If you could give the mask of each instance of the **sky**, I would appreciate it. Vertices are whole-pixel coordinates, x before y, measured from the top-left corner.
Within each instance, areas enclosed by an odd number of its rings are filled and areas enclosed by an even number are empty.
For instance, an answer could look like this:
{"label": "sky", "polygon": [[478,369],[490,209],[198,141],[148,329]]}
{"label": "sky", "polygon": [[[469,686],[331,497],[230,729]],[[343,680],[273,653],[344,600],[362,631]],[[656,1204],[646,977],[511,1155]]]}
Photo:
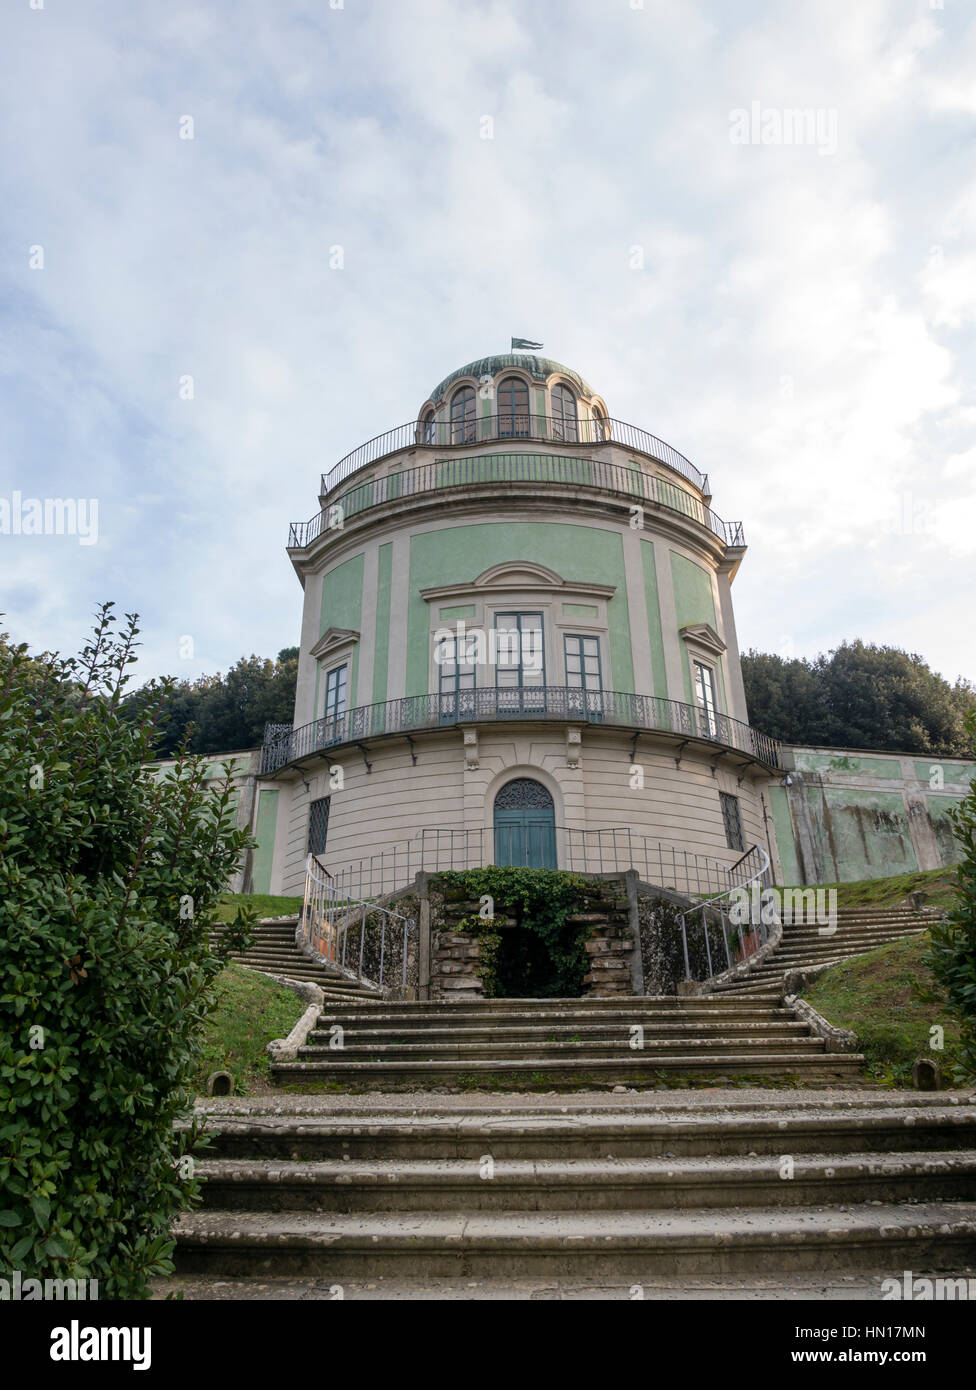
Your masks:
{"label": "sky", "polygon": [[[614,415],[665,438],[710,476],[718,515],[744,524],[749,548],[733,589],[740,647],[810,657],[856,638],[916,651],[948,679],[976,679],[976,350],[976,8],[959,0],[791,0],[791,4],[624,0],[7,0],[0,13],[0,314],[0,626],[35,651],[80,651],[101,600],[140,614],[143,644],[135,680],[226,671],[240,655],[270,656],[298,642],[302,592],[285,552],[288,524],[317,512],[318,475],[366,439],[413,418],[435,384],[460,365],[529,337],[591,382]],[[11,534],[28,499],[76,499],[77,534]]]}

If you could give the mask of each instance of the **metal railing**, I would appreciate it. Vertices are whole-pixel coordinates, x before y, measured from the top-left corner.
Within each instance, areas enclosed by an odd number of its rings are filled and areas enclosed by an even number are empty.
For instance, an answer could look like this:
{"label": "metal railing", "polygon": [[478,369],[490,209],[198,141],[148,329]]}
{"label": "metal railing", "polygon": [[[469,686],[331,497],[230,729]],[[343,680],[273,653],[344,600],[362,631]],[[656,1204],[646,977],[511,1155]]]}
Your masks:
{"label": "metal railing", "polygon": [[351,895],[347,885],[331,875],[309,855],[306,864],[306,881],[300,928],[301,940],[321,956],[357,978],[395,995],[406,996],[408,981],[416,985],[419,967],[417,950],[410,951],[411,919],[390,909]]}
{"label": "metal railing", "polygon": [[[770,880],[770,858],[760,845],[754,844],[729,870],[729,883],[723,891],[679,913],[686,980],[707,979],[745,961],[748,956],[765,945],[769,937],[768,925],[761,911],[756,921],[750,920],[748,933],[744,933],[740,912],[733,922],[731,910],[731,893],[744,891],[751,898],[752,886],[767,887]],[[689,919],[700,921],[701,935],[699,944],[704,943],[704,957],[700,949],[695,953],[697,969],[693,970],[691,954],[689,950]],[[729,942],[730,934],[738,943],[738,956],[734,961]]]}
{"label": "metal railing", "polygon": [[409,886],[418,873],[459,872],[498,863],[530,866],[558,858],[560,868],[577,873],[612,874],[636,869],[643,881],[693,898],[724,892],[739,883],[744,856],[734,864],[643,836],[626,826],[583,828],[541,825],[513,830],[506,828],[424,828],[415,835],[360,860],[337,867],[330,877],[334,899],[361,901],[380,898]]}
{"label": "metal railing", "polygon": [[626,498],[629,503],[664,508],[687,517],[719,537],[727,546],[745,545],[742,522],[726,522],[687,489],[642,470],[585,456],[532,453],[505,453],[436,459],[423,465],[361,482],[335,497],[308,521],[290,524],[288,548],[304,548],[324,533],[340,534],[347,520],[387,503],[479,484],[527,482],[588,488]]}
{"label": "metal railing", "polygon": [[708,478],[680,452],[650,432],[614,418],[571,419],[510,411],[455,421],[414,420],[374,437],[341,459],[329,472],[322,475],[322,491],[324,495],[360,468],[393,453],[416,447],[449,448],[501,439],[527,439],[571,445],[591,446],[613,443],[655,459],[675,470],[703,491],[707,491]]}
{"label": "metal railing", "polygon": [[554,718],[569,721],[667,733],[730,747],[772,767],[780,766],[781,745],[778,741],[729,716],[656,696],[551,686],[525,687],[518,689],[480,688],[451,695],[425,694],[354,708],[339,715],[318,719],[293,730],[269,725],[262,751],[261,773],[268,773],[325,749],[374,737],[461,725],[472,722]]}

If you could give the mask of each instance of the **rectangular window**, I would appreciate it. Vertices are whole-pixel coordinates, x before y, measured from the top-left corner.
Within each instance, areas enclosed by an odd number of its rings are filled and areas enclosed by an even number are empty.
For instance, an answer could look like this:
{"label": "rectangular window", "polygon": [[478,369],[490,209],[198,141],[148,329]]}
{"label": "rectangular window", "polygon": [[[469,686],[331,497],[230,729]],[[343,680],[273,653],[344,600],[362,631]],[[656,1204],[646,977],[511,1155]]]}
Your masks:
{"label": "rectangular window", "polygon": [[326,843],[331,797],[326,797],[312,802],[310,808],[308,839],[308,854],[319,855],[324,852]]}
{"label": "rectangular window", "polygon": [[598,692],[602,690],[602,675],[600,658],[599,639],[593,636],[573,635],[566,634],[564,638],[566,665],[566,683],[569,688]]}
{"label": "rectangular window", "polygon": [[328,718],[336,719],[346,712],[348,665],[343,665],[328,672],[326,683],[326,692],[324,716]]}
{"label": "rectangular window", "polygon": [[453,722],[465,714],[470,717],[474,712],[474,692],[476,681],[476,634],[469,633],[460,638],[442,638],[437,656],[438,678],[439,716],[442,722]]}
{"label": "rectangular window", "polygon": [[714,674],[711,668],[695,660],[694,669],[696,702],[704,715],[703,724],[708,737],[716,737],[717,731]]}
{"label": "rectangular window", "polygon": [[543,615],[539,613],[524,613],[512,612],[495,614],[493,636],[499,712],[543,712],[545,708],[545,671]]}
{"label": "rectangular window", "polygon": [[736,796],[725,793],[720,793],[720,800],[728,848],[734,850],[743,851],[744,847],[739,800]]}

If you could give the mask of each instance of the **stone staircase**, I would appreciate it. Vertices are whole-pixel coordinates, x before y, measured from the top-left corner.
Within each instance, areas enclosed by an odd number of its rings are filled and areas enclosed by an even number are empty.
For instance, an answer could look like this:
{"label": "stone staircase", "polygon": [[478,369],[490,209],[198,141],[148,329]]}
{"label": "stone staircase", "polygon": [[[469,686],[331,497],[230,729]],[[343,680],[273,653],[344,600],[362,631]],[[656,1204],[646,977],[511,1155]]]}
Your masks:
{"label": "stone staircase", "polygon": [[203,1207],[181,1217],[177,1230],[177,1275],[241,1278],[240,1291],[200,1296],[241,1296],[274,1297],[268,1279],[334,1280],[318,1297],[335,1297],[335,1285],[352,1284],[351,1296],[394,1280],[396,1297],[439,1297],[430,1280],[467,1280],[460,1297],[479,1298],[470,1280],[510,1281],[508,1296],[517,1296],[516,1281],[534,1277],[558,1281],[599,1278],[621,1297],[633,1297],[633,1284],[663,1278],[672,1290],[693,1278],[768,1277],[780,1289],[805,1272],[819,1280],[866,1270],[867,1297],[881,1297],[881,1279],[911,1271],[963,1273],[976,1259],[976,1094],[937,1098],[918,1095],[702,1091],[550,1098],[524,1096],[306,1097],[208,1102],[215,1146],[197,1168],[206,1181]]}
{"label": "stone staircase", "polygon": [[923,932],[927,926],[927,917],[910,908],[851,908],[838,913],[836,931],[828,935],[820,926],[797,923],[785,925],[781,943],[748,977],[719,985],[715,992],[725,994],[735,993],[776,998],[782,996],[785,976],[790,972],[831,964],[874,949],[879,946]]}
{"label": "stone staircase", "polygon": [[[335,967],[318,962],[303,952],[294,940],[298,917],[262,920],[255,926],[253,943],[245,953],[233,953],[228,959],[256,970],[318,985],[330,1001],[364,1001],[382,999],[382,991],[348,977]],[[214,942],[219,938],[215,935],[210,939]]]}
{"label": "stone staircase", "polygon": [[436,1088],[583,1089],[615,1084],[654,1084],[690,1077],[726,1078],[748,1076],[809,1082],[856,1082],[863,1059],[859,1054],[827,1052],[825,1043],[798,1011],[770,999],[660,996],[601,999],[469,999],[459,1002],[329,1002],[294,1062],[272,1062],[272,1080],[291,1089],[409,1089]]}

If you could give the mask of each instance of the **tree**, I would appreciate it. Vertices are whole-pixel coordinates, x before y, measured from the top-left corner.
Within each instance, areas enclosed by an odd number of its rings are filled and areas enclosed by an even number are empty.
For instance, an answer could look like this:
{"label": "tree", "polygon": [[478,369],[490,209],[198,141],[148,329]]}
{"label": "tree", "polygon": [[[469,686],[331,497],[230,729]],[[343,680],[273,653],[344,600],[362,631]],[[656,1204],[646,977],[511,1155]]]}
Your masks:
{"label": "tree", "polygon": [[[173,1130],[193,1102],[189,1083],[223,957],[208,944],[216,903],[251,838],[232,824],[230,778],[206,784],[204,760],[184,757],[163,777],[147,768],[162,706],[172,691],[164,682],[138,718],[122,718],[121,704],[138,632],[133,615],[118,632],[108,603],[80,659],[29,658],[25,646],[0,645],[0,884],[0,1201],[0,1264],[35,1278],[97,1279],[101,1297],[144,1297],[150,1276],[171,1270],[173,1217],[200,1197],[191,1162],[197,1129]],[[240,913],[223,952],[243,945],[252,913]]]}
{"label": "tree", "polygon": [[[959,1082],[976,1080],[976,781],[974,779],[965,798],[949,812],[963,855],[957,871],[957,895],[955,905],[941,922],[930,927],[930,947],[925,962],[947,995],[950,1009],[960,1023]],[[966,723],[974,755],[976,755],[976,714],[971,714]]]}
{"label": "tree", "polygon": [[[168,693],[156,745],[156,756],[163,758],[172,757],[189,732],[188,749],[197,754],[212,754],[259,747],[263,741],[264,726],[267,722],[290,724],[293,716],[298,663],[298,647],[281,649],[275,662],[252,655],[240,658],[226,675],[204,676],[193,682],[167,682]],[[157,692],[150,686],[133,693],[124,703],[127,717],[137,718],[157,700]]]}
{"label": "tree", "polygon": [[961,679],[952,687],[918,655],[855,640],[811,661],[749,651],[741,660],[750,720],[764,731],[788,743],[886,750],[942,756],[968,756],[969,747],[965,727],[966,714],[976,707],[976,688]]}

